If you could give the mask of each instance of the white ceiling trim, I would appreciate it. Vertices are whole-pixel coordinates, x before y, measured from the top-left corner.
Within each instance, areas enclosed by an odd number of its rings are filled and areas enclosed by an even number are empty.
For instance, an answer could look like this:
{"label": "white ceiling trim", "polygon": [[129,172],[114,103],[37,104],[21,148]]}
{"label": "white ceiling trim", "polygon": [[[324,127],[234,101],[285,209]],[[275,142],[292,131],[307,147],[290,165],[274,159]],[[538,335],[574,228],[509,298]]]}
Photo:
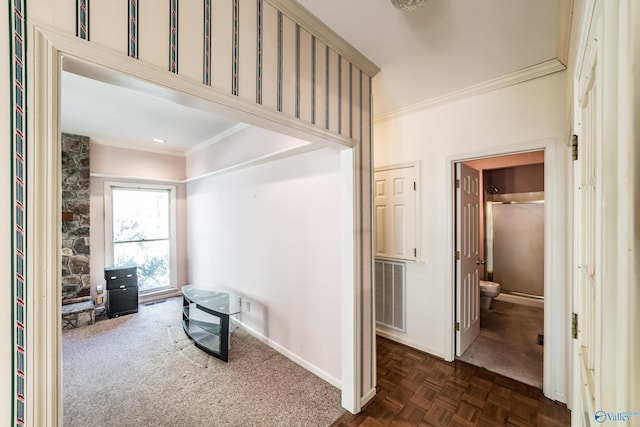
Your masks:
{"label": "white ceiling trim", "polygon": [[96,136],[90,136],[90,143],[93,144],[108,146],[122,148],[139,151],[181,157],[186,157],[185,152],[178,150],[162,149],[160,145],[157,148],[152,146],[141,145],[134,141],[129,142],[125,140],[119,139],[116,140],[111,138]]}
{"label": "white ceiling trim", "polygon": [[117,175],[97,173],[91,173],[90,176],[92,178],[102,178],[108,180],[123,180],[135,182],[151,182],[156,183],[179,184],[183,184],[185,180],[176,180],[156,178],[133,176]]}
{"label": "white ceiling trim", "polygon": [[91,173],[89,177],[116,180],[126,180],[134,182],[150,182],[159,183],[186,184],[231,172],[273,161],[321,149],[323,148],[313,144],[308,144],[281,150],[263,156],[230,166],[211,171],[201,175],[180,180],[176,180],[159,178],[153,178],[130,175],[118,175],[98,173]]}
{"label": "white ceiling trim", "polygon": [[572,22],[573,8],[574,0],[561,0],[560,5],[560,26],[557,49],[557,59],[566,66],[568,59],[570,44],[571,22]]}
{"label": "white ceiling trim", "polygon": [[566,70],[566,66],[556,58],[509,74],[477,84],[437,97],[403,108],[376,116],[373,122],[378,123],[398,118],[402,116],[411,114],[465,98],[486,93],[558,72]]}
{"label": "white ceiling trim", "polygon": [[208,147],[229,137],[234,134],[239,132],[249,127],[249,125],[244,123],[238,123],[230,128],[201,143],[190,149],[185,152],[186,156],[188,156],[200,151]]}

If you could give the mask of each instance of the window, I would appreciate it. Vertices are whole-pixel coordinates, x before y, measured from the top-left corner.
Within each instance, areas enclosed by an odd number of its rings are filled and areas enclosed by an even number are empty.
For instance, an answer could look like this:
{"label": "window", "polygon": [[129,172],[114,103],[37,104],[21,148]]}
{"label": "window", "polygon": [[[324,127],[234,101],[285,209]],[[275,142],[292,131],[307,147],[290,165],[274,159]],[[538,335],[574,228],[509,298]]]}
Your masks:
{"label": "window", "polygon": [[105,182],[105,217],[106,266],[134,265],[138,266],[138,284],[140,293],[162,290],[176,287],[175,212],[175,186],[147,185]]}

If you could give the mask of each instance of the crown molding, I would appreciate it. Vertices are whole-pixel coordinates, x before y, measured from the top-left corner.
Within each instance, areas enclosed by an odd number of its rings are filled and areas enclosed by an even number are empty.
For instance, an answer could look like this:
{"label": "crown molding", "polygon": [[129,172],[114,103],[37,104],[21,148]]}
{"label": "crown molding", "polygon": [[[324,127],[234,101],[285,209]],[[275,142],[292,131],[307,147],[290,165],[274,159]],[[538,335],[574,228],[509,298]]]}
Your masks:
{"label": "crown molding", "polygon": [[557,52],[556,56],[559,62],[567,66],[570,44],[570,39],[572,20],[574,0],[560,0],[560,22],[557,45]]}
{"label": "crown molding", "polygon": [[566,66],[556,58],[544,62],[512,73],[455,91],[393,111],[375,116],[374,123],[379,123],[398,118],[402,116],[418,112],[463,99],[497,90],[561,71],[565,70]]}
{"label": "crown molding", "polygon": [[156,148],[151,146],[141,145],[134,141],[129,141],[98,136],[89,136],[90,140],[90,144],[93,144],[107,146],[151,153],[179,157],[186,157],[185,152],[178,149],[173,150],[169,149]]}
{"label": "crown molding", "polygon": [[373,77],[380,72],[380,68],[366,57],[323,22],[296,1],[286,0],[265,0],[274,7],[279,10],[317,38],[326,44],[370,77]]}

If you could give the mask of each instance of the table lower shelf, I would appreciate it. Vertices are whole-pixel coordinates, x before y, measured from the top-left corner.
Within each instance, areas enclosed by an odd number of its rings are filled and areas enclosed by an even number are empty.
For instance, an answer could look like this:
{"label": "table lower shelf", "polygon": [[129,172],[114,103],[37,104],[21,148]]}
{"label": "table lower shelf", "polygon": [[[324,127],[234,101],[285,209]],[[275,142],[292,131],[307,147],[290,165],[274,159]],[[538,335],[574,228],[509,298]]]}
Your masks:
{"label": "table lower shelf", "polygon": [[221,345],[220,336],[212,333],[201,328],[187,319],[183,319],[183,328],[185,332],[194,342],[198,347],[211,354],[217,357],[221,357]]}

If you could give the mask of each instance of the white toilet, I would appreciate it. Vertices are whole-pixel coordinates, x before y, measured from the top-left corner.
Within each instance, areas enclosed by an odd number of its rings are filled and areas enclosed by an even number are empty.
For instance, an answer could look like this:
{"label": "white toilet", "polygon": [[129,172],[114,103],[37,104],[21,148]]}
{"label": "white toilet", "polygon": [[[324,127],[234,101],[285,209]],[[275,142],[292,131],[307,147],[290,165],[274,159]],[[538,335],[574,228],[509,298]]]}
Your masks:
{"label": "white toilet", "polygon": [[492,299],[497,297],[500,292],[500,284],[493,282],[488,281],[480,280],[480,293],[481,307],[484,309],[490,309]]}

